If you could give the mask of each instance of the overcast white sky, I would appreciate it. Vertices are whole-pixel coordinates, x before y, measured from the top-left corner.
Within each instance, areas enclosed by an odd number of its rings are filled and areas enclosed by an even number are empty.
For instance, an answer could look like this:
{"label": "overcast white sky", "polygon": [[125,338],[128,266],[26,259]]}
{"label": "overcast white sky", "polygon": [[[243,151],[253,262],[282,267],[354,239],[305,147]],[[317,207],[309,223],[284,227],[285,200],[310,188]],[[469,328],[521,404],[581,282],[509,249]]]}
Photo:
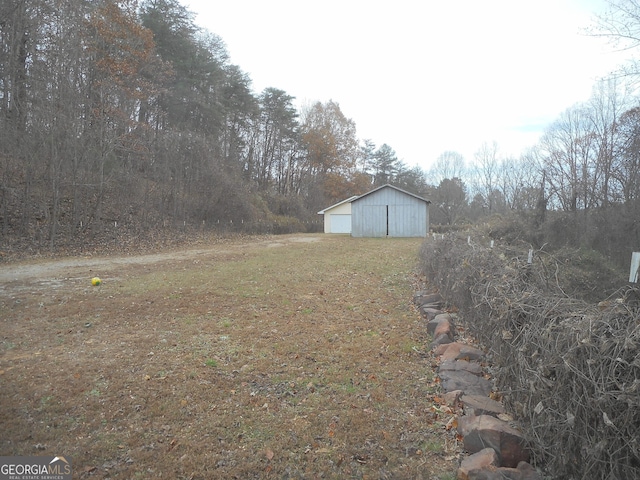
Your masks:
{"label": "overcast white sky", "polygon": [[590,25],[594,14],[605,9],[605,0],[459,0],[455,1],[417,0],[235,0],[231,1],[183,0],[184,5],[197,14],[196,23],[224,39],[232,61],[251,77],[256,94],[268,87],[280,88],[296,98],[297,107],[309,102],[334,100],[340,104],[342,112],[356,123],[358,139],[371,139],[378,146],[387,142],[407,165],[428,169],[441,152],[455,150],[470,161],[483,142],[497,141],[501,155],[516,155],[537,143],[540,134],[563,110],[589,97],[596,79],[613,70],[621,60],[603,41],[583,34],[581,30]]}

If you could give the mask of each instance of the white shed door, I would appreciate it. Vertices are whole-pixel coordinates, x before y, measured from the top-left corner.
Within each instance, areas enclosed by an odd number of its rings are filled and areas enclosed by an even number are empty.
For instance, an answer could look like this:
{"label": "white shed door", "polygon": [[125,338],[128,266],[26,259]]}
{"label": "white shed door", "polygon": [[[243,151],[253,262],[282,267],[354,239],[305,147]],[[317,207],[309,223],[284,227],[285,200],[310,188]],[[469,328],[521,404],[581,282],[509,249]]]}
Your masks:
{"label": "white shed door", "polygon": [[351,233],[351,215],[347,214],[332,214],[331,217],[331,233]]}

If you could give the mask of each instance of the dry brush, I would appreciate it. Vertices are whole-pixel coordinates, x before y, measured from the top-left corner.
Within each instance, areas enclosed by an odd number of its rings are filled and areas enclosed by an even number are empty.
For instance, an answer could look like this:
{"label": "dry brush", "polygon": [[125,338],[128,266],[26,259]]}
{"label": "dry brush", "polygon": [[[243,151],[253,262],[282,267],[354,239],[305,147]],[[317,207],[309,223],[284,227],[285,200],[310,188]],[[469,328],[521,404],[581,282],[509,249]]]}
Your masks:
{"label": "dry brush", "polygon": [[566,295],[569,289],[560,279],[570,277],[565,271],[571,267],[543,250],[536,251],[532,263],[528,264],[528,248],[489,248],[467,243],[467,239],[449,235],[442,240],[425,242],[421,254],[421,266],[429,281],[438,286],[443,296],[459,310],[469,332],[488,350],[493,366],[496,388],[502,393],[505,406],[515,414],[532,447],[536,465],[544,469],[551,478],[575,479],[588,478],[617,479],[640,478],[640,303],[637,289],[627,286],[603,302],[589,302]]}

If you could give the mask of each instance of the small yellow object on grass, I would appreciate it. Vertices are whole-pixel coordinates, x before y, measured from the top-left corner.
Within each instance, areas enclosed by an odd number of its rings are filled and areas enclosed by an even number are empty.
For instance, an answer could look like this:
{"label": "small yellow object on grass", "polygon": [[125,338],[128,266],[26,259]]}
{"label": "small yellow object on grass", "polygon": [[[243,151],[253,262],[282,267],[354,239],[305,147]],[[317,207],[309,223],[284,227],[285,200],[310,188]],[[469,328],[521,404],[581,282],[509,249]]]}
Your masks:
{"label": "small yellow object on grass", "polygon": [[100,278],[96,277],[95,277],[91,279],[91,284],[94,286],[98,286],[102,283]]}

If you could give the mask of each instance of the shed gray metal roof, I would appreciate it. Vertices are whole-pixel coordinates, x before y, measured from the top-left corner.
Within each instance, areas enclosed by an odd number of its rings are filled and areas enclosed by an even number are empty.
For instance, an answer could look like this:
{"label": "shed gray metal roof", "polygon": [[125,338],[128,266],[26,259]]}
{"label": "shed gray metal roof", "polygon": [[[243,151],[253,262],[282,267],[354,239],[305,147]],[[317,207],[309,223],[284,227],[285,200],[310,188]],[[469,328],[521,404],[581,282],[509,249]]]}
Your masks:
{"label": "shed gray metal roof", "polygon": [[[366,196],[367,196],[387,187],[403,193],[410,196],[422,201],[426,202],[427,204],[431,204],[431,201],[412,193],[406,191],[390,184],[385,184],[357,197],[350,202],[356,202]],[[333,207],[328,207],[331,208]]]}

